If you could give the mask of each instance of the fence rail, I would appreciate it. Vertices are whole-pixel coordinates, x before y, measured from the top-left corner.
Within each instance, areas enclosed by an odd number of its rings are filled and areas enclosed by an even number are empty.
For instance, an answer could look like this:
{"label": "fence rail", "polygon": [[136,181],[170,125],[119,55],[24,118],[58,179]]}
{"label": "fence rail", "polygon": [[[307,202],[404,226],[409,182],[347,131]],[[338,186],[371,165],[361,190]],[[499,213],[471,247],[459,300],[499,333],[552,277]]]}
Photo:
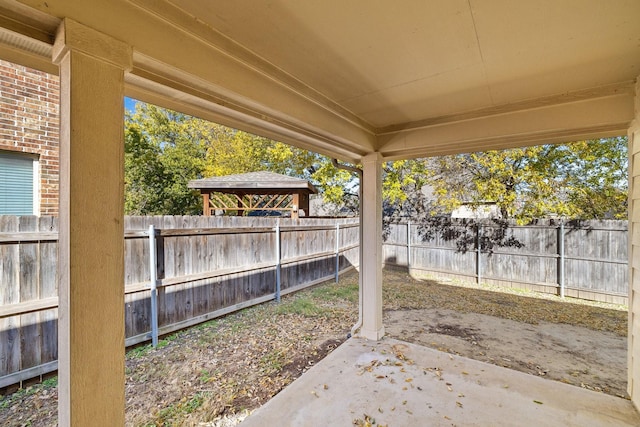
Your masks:
{"label": "fence rail", "polygon": [[[125,316],[126,346],[156,339],[161,335],[254,305],[332,278],[358,264],[359,229],[357,220],[327,219],[277,220],[270,218],[223,217],[126,217],[125,222]],[[626,221],[588,222],[566,225],[548,221],[529,227],[488,223],[476,224],[463,221],[454,221],[447,224],[436,224],[431,229],[415,224],[392,224],[383,247],[385,263],[437,274],[610,302],[627,304],[628,282]],[[57,218],[0,216],[0,388],[57,369]]]}
{"label": "fence rail", "polygon": [[[334,278],[358,264],[359,225],[356,219],[284,219],[240,217],[166,217],[126,217],[124,238],[125,250],[125,329],[127,346],[147,341],[157,342],[157,337],[246,307],[278,298],[282,295]],[[53,371],[57,369],[57,219],[50,217],[28,217],[0,216],[0,388]]]}
{"label": "fence rail", "polygon": [[390,225],[383,250],[385,263],[389,265],[405,266],[412,270],[428,272],[437,275],[534,290],[599,301],[627,304],[628,296],[627,221],[587,221],[563,223],[559,221],[543,220],[531,226],[520,226],[510,223],[486,221],[478,223],[466,220],[434,221],[430,224],[400,223]]}

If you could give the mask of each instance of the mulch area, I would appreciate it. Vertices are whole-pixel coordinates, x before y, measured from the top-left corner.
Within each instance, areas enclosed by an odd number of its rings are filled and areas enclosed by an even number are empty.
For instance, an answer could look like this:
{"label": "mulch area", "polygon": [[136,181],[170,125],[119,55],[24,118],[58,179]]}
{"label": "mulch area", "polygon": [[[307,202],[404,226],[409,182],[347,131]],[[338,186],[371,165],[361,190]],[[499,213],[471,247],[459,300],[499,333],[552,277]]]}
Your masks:
{"label": "mulch area", "polygon": [[[328,283],[283,298],[282,304],[267,303],[164,337],[156,350],[147,345],[128,351],[126,364],[126,426],[223,426],[234,414],[245,413],[263,404],[345,340],[357,318],[358,279],[355,271],[342,276],[339,284]],[[623,311],[600,306],[569,303],[520,295],[439,283],[431,280],[414,280],[406,272],[387,270],[384,281],[384,296],[385,310],[443,307],[462,312],[475,312],[530,323],[541,321],[572,324],[623,335],[627,333],[627,313]],[[5,426],[55,426],[57,422],[57,388],[54,380],[0,398],[0,418]]]}

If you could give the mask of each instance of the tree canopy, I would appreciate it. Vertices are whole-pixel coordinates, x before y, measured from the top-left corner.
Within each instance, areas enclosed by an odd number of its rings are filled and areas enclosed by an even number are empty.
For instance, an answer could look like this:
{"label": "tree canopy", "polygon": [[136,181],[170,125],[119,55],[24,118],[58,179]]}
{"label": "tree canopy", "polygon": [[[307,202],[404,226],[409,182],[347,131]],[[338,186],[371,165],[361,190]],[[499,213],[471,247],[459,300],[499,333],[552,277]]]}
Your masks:
{"label": "tree canopy", "polygon": [[[464,204],[473,209],[488,204],[496,204],[503,219],[514,219],[523,224],[535,218],[558,217],[569,219],[625,219],[627,214],[627,141],[624,136],[597,140],[538,146],[387,163],[385,185],[389,201],[405,202],[402,209],[416,210],[415,206],[407,207],[406,200],[430,199],[426,208],[430,214],[449,213]],[[432,192],[431,199],[421,191],[425,184]]]}
{"label": "tree canopy", "polygon": [[[385,215],[422,217],[449,213],[463,205],[473,208],[488,204],[496,204],[503,219],[515,219],[524,224],[532,219],[552,216],[573,219],[627,218],[627,141],[625,137],[613,138],[430,158],[387,162],[384,167],[383,194]],[[125,120],[125,208],[126,214],[197,214],[201,212],[201,196],[187,187],[188,181],[199,178],[266,170],[307,179],[317,187],[330,206],[346,206],[357,214],[357,195],[359,183],[352,173],[336,168],[328,157],[149,104],[137,103],[135,111],[127,113]]]}
{"label": "tree canopy", "polygon": [[202,212],[202,201],[199,193],[187,187],[189,181],[195,179],[265,170],[308,179],[319,189],[326,201],[339,205],[343,199],[353,199],[352,177],[348,172],[335,168],[327,157],[278,142],[149,104],[138,102],[133,112],[128,112],[125,117],[125,213],[143,215],[164,214],[170,215],[195,214]]}

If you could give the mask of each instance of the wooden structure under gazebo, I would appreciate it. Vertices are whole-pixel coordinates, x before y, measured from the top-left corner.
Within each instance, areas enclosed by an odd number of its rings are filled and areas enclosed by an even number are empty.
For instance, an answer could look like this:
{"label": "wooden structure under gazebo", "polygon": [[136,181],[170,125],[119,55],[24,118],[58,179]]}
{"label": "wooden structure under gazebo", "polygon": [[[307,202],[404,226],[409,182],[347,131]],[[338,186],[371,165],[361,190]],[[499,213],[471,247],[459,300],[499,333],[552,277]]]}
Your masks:
{"label": "wooden structure under gazebo", "polygon": [[280,212],[290,212],[291,219],[298,219],[301,212],[309,216],[309,194],[317,194],[317,189],[306,180],[276,173],[263,171],[207,178],[190,181],[187,187],[201,191],[203,199],[203,212],[204,216],[210,216],[219,210],[227,212],[234,210],[239,217],[253,211]]}

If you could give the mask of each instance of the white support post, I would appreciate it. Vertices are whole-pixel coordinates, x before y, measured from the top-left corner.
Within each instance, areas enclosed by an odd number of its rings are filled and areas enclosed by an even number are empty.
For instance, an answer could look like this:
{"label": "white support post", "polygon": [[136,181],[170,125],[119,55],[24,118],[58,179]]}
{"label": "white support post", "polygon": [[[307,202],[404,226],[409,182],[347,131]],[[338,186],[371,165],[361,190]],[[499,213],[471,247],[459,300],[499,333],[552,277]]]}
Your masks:
{"label": "white support post", "polygon": [[373,153],[363,157],[362,204],[362,216],[361,220],[363,225],[360,243],[363,250],[363,256],[360,261],[362,282],[362,324],[360,335],[370,340],[380,340],[384,335],[384,329],[382,321],[382,156],[378,153]]}
{"label": "white support post", "polygon": [[60,68],[60,187],[58,272],[59,294],[58,352],[59,357],[58,422],[61,427],[110,426],[124,425],[125,396],[124,355],[125,334],[124,321],[124,143],[123,139],[124,113],[124,72],[131,68],[132,52],[130,46],[72,20],[64,19],[58,30],[52,52],[53,61]]}
{"label": "white support post", "polygon": [[150,291],[151,313],[151,330],[152,346],[155,348],[158,344],[158,318],[157,287],[157,261],[156,234],[154,225],[150,225],[148,230],[149,242],[149,258],[150,280]]}

